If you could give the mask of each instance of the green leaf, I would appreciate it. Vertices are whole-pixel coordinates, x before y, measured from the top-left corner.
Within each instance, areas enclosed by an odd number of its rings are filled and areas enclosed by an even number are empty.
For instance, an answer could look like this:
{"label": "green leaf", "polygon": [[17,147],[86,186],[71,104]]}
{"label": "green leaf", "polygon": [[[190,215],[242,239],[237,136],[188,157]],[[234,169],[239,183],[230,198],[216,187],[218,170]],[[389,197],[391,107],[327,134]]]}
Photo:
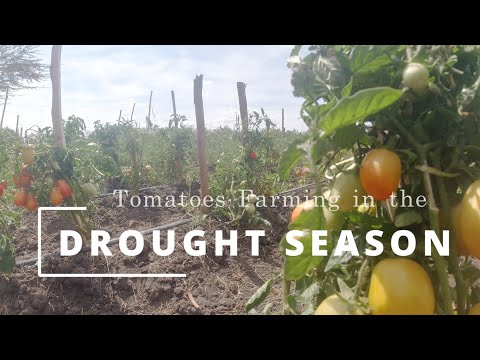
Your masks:
{"label": "green leaf", "polygon": [[341,296],[348,301],[350,301],[354,299],[354,292],[348,286],[341,278],[337,278],[337,280]]}
{"label": "green leaf", "polygon": [[291,312],[293,312],[295,315],[297,312],[297,302],[295,296],[291,294],[290,293],[287,297],[287,302]]}
{"label": "green leaf", "polygon": [[339,256],[335,256],[334,253],[334,249],[325,267],[324,271],[327,272],[333,269],[342,264],[349,262],[352,257],[352,256],[351,252],[344,252]]}
{"label": "green leaf", "polygon": [[332,137],[332,141],[334,145],[338,148],[345,149],[351,149],[355,143],[364,139],[369,142],[366,132],[361,128],[354,125],[350,125],[339,129],[335,131],[334,135]]}
{"label": "green leaf", "polygon": [[246,303],[246,311],[248,314],[251,310],[255,308],[265,300],[270,292],[273,283],[277,277],[274,277],[265,282]]}
{"label": "green leaf", "polygon": [[302,156],[305,155],[305,151],[299,146],[305,143],[308,137],[304,137],[299,139],[298,139],[291,143],[282,155],[282,157],[279,163],[279,175],[282,180],[287,180],[293,167]]}
{"label": "green leaf", "polygon": [[320,286],[319,282],[315,281],[315,282],[311,284],[308,288],[305,289],[299,297],[300,301],[306,304],[313,302],[320,291]]}
{"label": "green leaf", "polygon": [[391,58],[384,52],[387,50],[396,46],[376,46],[360,45],[355,47],[350,65],[350,70],[356,75],[371,73],[376,71],[391,63]]}
{"label": "green leaf", "polygon": [[394,103],[402,97],[403,91],[387,87],[378,87],[358,91],[352,96],[341,99],[335,107],[328,112],[322,120],[317,123],[317,126],[324,131],[327,136],[331,134],[336,130],[342,127],[349,125],[354,124],[358,121],[362,121],[367,117],[372,115],[386,108]]}
{"label": "green leaf", "polygon": [[341,93],[342,97],[348,97],[351,93],[353,85],[353,77],[348,84],[343,88]]}
{"label": "green leaf", "polygon": [[303,46],[304,45],[295,45],[290,54],[290,57],[294,56],[298,56],[300,51]]}
{"label": "green leaf", "polygon": [[[314,268],[322,264],[325,257],[321,256],[313,256],[312,251],[312,236],[309,230],[322,229],[325,220],[324,220],[322,208],[320,206],[312,208],[310,211],[303,211],[295,221],[289,224],[289,230],[300,230],[304,231],[304,236],[297,240],[303,244],[303,250],[301,254],[297,256],[287,256],[285,251],[287,248],[293,250],[294,248],[286,242],[286,237],[284,236],[281,244],[284,249],[284,254],[286,258],[285,263],[285,277],[287,281],[302,279],[306,274],[310,274]],[[331,241],[328,241],[327,245],[325,248],[328,253],[332,246]]]}
{"label": "green leaf", "polygon": [[14,249],[11,243],[10,238],[0,233],[0,272],[8,275],[12,272],[15,265],[15,256]]}
{"label": "green leaf", "polygon": [[399,214],[395,217],[395,226],[399,228],[404,227],[410,226],[410,225],[422,223],[423,220],[421,215],[416,211],[414,210],[410,210]]}

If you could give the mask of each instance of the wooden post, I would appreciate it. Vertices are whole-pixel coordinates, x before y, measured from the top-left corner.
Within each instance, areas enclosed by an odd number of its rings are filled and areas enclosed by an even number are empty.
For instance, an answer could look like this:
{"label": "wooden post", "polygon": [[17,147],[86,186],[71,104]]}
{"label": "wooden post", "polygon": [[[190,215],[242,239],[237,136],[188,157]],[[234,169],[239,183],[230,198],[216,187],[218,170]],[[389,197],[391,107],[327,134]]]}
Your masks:
{"label": "wooden post", "polygon": [[175,94],[173,90],[172,89],[171,93],[173,109],[174,117],[175,127],[178,128],[178,124],[176,108],[175,98]]}
{"label": "wooden post", "polygon": [[3,128],[3,123],[5,111],[8,98],[9,90],[8,86],[6,92],[5,101],[4,103],[2,115],[0,123],[0,129]]}
{"label": "wooden post", "polygon": [[282,131],[284,136],[285,136],[285,132],[284,121],[284,109],[282,109]]}
{"label": "wooden post", "polygon": [[52,47],[50,71],[50,75],[52,84],[52,117],[54,140],[54,146],[57,148],[65,148],[66,146],[64,131],[64,126],[62,117],[61,102],[61,75],[60,66],[62,45],[53,45]]}
{"label": "wooden post", "polygon": [[19,122],[19,115],[17,115],[16,130],[17,131],[15,131],[17,136],[18,136],[18,132]]}
{"label": "wooden post", "polygon": [[120,110],[119,115],[118,122],[120,122],[122,113],[122,110]]}
{"label": "wooden post", "polygon": [[148,117],[147,130],[150,130],[151,124],[150,115],[151,117],[151,105],[153,90],[151,90],[149,102],[149,108]]}
{"label": "wooden post", "polygon": [[23,138],[23,127],[21,127],[20,132],[20,137]]}
{"label": "wooden post", "polygon": [[242,143],[245,144],[245,140],[246,140],[245,136],[248,131],[248,112],[246,94],[245,90],[246,86],[246,84],[241,82],[237,82],[237,88],[239,100],[240,114],[241,119],[242,123]]}
{"label": "wooden post", "polygon": [[134,103],[133,106],[131,114],[131,122],[133,120],[133,116],[136,103]]}
{"label": "wooden post", "polygon": [[[208,171],[206,157],[206,145],[205,128],[204,113],[202,93],[203,83],[203,75],[197,75],[194,81],[194,100],[197,128],[198,157],[199,162],[200,174],[201,192],[202,202],[208,194]],[[210,209],[207,207],[202,207],[204,212],[208,211]]]}

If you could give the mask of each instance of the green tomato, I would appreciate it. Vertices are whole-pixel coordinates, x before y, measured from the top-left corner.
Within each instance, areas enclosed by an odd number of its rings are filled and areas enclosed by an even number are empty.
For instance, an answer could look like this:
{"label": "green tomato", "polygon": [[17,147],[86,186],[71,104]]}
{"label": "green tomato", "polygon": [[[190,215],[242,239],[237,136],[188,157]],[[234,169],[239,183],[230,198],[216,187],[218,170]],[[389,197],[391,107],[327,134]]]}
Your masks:
{"label": "green tomato", "polygon": [[86,195],[92,197],[96,196],[97,194],[97,189],[94,184],[90,183],[86,183],[81,186],[81,188],[82,192]]}
{"label": "green tomato", "polygon": [[343,212],[347,212],[352,210],[355,206],[356,201],[354,200],[357,198],[357,203],[360,204],[363,202],[363,197],[366,193],[362,185],[358,176],[351,173],[340,173],[336,178],[329,200],[333,204],[338,205],[339,211]]}
{"label": "green tomato", "polygon": [[251,203],[247,203],[245,207],[245,211],[250,214],[253,214],[255,211],[256,210],[254,205]]}
{"label": "green tomato", "polygon": [[250,203],[255,204],[257,200],[257,196],[254,194],[250,194],[248,197],[248,203]]}
{"label": "green tomato", "polygon": [[424,90],[428,87],[429,81],[429,73],[427,68],[423,64],[417,63],[411,63],[403,70],[403,78],[404,84],[415,92],[420,92]]}

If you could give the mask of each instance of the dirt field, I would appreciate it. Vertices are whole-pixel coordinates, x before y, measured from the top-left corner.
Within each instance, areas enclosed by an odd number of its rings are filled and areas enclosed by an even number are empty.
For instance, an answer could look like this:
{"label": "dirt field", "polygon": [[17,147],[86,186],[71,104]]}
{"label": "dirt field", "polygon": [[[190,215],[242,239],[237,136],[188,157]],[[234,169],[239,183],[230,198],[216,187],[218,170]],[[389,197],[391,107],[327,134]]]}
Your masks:
{"label": "dirt field", "polygon": [[[260,244],[260,257],[251,257],[251,239],[245,239],[239,229],[238,256],[214,257],[214,231],[222,228],[222,224],[210,223],[195,227],[189,223],[176,228],[176,248],[171,256],[161,257],[154,253],[151,246],[152,236],[145,236],[145,250],[141,255],[134,257],[123,256],[116,244],[111,247],[113,257],[100,256],[95,266],[89,252],[66,258],[52,257],[41,266],[44,273],[187,273],[185,278],[38,278],[36,265],[17,267],[10,277],[0,276],[0,314],[243,314],[246,301],[263,283],[282,268],[282,257],[277,244],[286,230],[291,210],[282,208],[272,209],[258,209],[264,217],[272,223],[273,229],[267,231]],[[113,239],[127,229],[145,230],[175,222],[190,217],[182,209],[161,207],[157,208],[117,208],[118,198],[110,196],[100,200],[97,214],[98,228],[109,232]],[[26,214],[15,234],[17,261],[37,257],[37,215]],[[45,212],[42,217],[42,254],[59,251],[60,231],[69,229],[69,224],[57,213]],[[207,256],[195,257],[187,255],[183,247],[183,235],[194,228],[205,230],[205,240],[207,244]],[[165,196],[178,193],[178,189],[166,186],[147,191],[142,194]],[[270,296],[278,307],[281,302],[281,286],[276,285]],[[305,195],[305,189],[288,195]],[[167,236],[164,229],[161,236]]]}

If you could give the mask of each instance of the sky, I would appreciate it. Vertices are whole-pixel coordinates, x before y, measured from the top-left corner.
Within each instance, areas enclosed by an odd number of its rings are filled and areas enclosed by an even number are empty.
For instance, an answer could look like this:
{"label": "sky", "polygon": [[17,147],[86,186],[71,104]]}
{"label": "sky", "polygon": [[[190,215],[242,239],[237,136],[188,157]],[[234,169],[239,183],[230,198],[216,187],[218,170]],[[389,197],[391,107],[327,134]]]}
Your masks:
{"label": "sky", "polygon": [[[172,113],[171,90],[175,91],[177,113],[185,115],[188,119],[187,124],[195,126],[195,112],[193,100],[193,78],[203,73],[203,96],[206,128],[216,128],[220,126],[234,126],[239,107],[236,82],[240,81],[247,84],[246,92],[249,111],[264,109],[276,125],[281,128],[281,109],[285,109],[285,129],[307,130],[299,116],[302,99],[292,96],[291,71],[285,66],[293,45],[220,45],[212,46],[196,45],[186,46],[157,45],[151,46],[129,45],[63,45],[62,50],[61,67],[62,101],[62,115],[65,120],[71,115],[83,118],[91,131],[96,120],[113,123],[118,120],[120,109],[123,116],[130,118],[132,107],[136,103],[133,118],[144,125],[147,114],[150,93],[153,89],[152,104],[152,123],[161,127],[168,127],[168,119]],[[23,90],[8,98],[3,125],[15,130],[17,114],[20,116],[20,125],[24,130],[34,125],[42,127],[51,126],[51,82],[49,77],[35,89]],[[50,64],[51,45],[39,46],[40,57],[45,64]]]}

